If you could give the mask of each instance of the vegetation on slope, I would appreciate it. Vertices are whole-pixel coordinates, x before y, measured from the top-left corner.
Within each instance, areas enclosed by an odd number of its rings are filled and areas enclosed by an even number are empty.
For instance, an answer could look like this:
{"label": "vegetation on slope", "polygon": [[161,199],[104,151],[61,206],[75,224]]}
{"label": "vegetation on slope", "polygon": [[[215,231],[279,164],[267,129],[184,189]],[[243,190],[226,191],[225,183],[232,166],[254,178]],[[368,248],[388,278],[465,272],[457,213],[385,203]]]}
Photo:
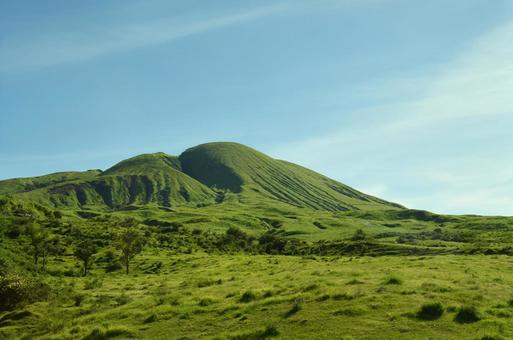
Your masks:
{"label": "vegetation on slope", "polygon": [[298,207],[332,211],[394,209],[403,207],[365,194],[298,165],[274,159],[248,147],[234,143],[208,143],[187,150],[177,158],[164,153],[144,154],[120,162],[104,172],[92,171],[81,173],[61,173],[33,178],[10,180],[0,182],[0,193],[16,195],[20,198],[53,207],[76,209],[88,208],[113,210],[125,208],[129,206],[151,204],[167,207],[173,207],[181,205],[205,205],[222,202],[231,193],[236,195],[235,199],[246,204],[273,204],[274,200]]}
{"label": "vegetation on slope", "polygon": [[32,191],[37,189],[44,188],[60,183],[72,181],[92,179],[101,173],[101,170],[90,170],[83,172],[60,172],[43,176],[27,178],[20,178],[4,180],[0,181],[0,194],[12,194]]}
{"label": "vegetation on slope", "polygon": [[[214,203],[217,194],[207,187],[180,171],[179,161],[174,157],[159,153],[138,156],[121,162],[104,172],[89,172],[72,176],[65,176],[57,174],[45,176],[46,181],[25,179],[21,180],[7,181],[0,183],[0,190],[6,193],[13,194],[22,199],[53,207],[76,209],[89,208],[112,209],[120,209],[132,205],[156,204],[165,207],[188,204],[193,205]],[[12,191],[11,188],[21,188],[25,190]],[[34,186],[30,183],[39,184]]]}
{"label": "vegetation on slope", "polygon": [[187,150],[179,156],[183,171],[187,173],[192,177],[209,186],[227,190],[247,196],[257,197],[257,199],[270,198],[299,207],[333,211],[342,210],[400,208],[397,204],[390,203],[365,194],[312,171],[294,164],[274,159],[249,147],[235,143],[207,143]]}

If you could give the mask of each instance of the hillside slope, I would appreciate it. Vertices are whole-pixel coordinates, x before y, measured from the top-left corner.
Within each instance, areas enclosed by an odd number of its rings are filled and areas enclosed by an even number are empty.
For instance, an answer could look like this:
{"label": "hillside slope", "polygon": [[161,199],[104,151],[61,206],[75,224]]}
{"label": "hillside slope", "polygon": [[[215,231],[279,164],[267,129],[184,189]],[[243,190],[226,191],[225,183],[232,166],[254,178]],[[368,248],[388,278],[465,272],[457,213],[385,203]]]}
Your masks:
{"label": "hillside slope", "polygon": [[183,171],[199,181],[211,187],[228,190],[246,196],[250,195],[275,199],[295,206],[323,210],[349,210],[387,208],[400,208],[401,206],[365,194],[345,185],[298,165],[284,161],[274,159],[249,147],[235,143],[209,143],[190,148],[179,156]]}
{"label": "hillside slope", "polygon": [[[40,177],[47,180],[38,179],[34,180],[28,179],[10,180],[0,182],[0,192],[14,194],[20,198],[55,207],[74,208],[118,209],[131,205],[155,204],[166,207],[189,204],[212,203],[216,197],[216,193],[207,187],[180,171],[178,158],[161,153],[140,155],[120,162],[104,172],[90,172],[64,176],[56,174]],[[63,180],[55,180],[59,177]]]}
{"label": "hillside slope", "polygon": [[259,204],[277,202],[295,207],[329,211],[393,209],[403,207],[368,195],[298,165],[275,159],[246,146],[235,143],[208,143],[188,149],[178,157],[171,156],[164,153],[142,154],[120,162],[103,172],[96,170],[81,172],[58,173],[39,177],[0,181],[0,194],[9,194],[44,205],[74,209],[90,208],[103,210],[122,209],[134,205],[146,205],[150,204],[166,207],[185,205],[195,207],[220,203],[224,195],[219,192],[227,192],[242,204],[250,203],[254,206]]}

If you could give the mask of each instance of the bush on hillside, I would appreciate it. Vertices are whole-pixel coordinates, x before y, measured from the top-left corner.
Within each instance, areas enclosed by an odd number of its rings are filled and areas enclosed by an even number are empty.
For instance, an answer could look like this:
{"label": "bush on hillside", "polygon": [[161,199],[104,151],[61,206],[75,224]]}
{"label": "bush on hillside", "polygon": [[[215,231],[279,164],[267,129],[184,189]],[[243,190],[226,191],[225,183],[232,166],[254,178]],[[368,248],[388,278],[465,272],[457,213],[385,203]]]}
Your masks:
{"label": "bush on hillside", "polygon": [[248,250],[251,248],[254,238],[248,235],[240,229],[235,227],[230,227],[226,232],[219,240],[217,243],[218,248],[222,250]]}
{"label": "bush on hillside", "polygon": [[251,291],[246,291],[241,297],[239,300],[239,302],[244,303],[248,303],[252,301],[256,300],[256,295]]}
{"label": "bush on hillside", "polygon": [[385,284],[388,285],[400,285],[402,284],[402,280],[399,278],[394,276],[390,276],[385,280]]}
{"label": "bush on hillside", "polygon": [[458,311],[456,315],[454,320],[458,323],[464,324],[469,323],[473,323],[481,320],[481,318],[477,310],[474,306],[462,306]]}
{"label": "bush on hillside", "polygon": [[443,315],[444,311],[442,304],[437,302],[438,303],[431,303],[422,305],[420,309],[417,313],[417,317],[420,319],[425,320],[434,320],[438,319]]}
{"label": "bush on hillside", "polygon": [[259,239],[259,244],[261,248],[262,251],[269,254],[281,254],[284,250],[287,243],[287,240],[282,239],[275,235],[271,233],[264,233]]}
{"label": "bush on hillside", "polygon": [[351,238],[352,241],[362,241],[366,239],[366,236],[365,232],[361,229],[357,229]]}
{"label": "bush on hillside", "polygon": [[34,279],[17,273],[7,273],[7,274],[0,276],[0,311],[5,311],[14,309],[36,301],[46,299],[49,293],[49,287],[45,284]]}

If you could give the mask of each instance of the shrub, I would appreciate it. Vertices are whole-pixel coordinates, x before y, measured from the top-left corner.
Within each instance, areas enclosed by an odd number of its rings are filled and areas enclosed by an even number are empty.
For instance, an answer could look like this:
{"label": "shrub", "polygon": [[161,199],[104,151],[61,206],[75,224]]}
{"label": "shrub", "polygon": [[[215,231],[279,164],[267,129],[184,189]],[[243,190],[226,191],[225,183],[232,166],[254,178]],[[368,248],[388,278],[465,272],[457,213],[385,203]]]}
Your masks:
{"label": "shrub", "polygon": [[156,314],[154,313],[152,314],[143,321],[144,324],[152,323],[156,321],[157,321],[158,318]]}
{"label": "shrub", "polygon": [[264,298],[269,298],[273,296],[274,294],[274,292],[270,290],[268,290],[264,292],[262,296]]}
{"label": "shrub", "polygon": [[47,299],[49,292],[49,287],[45,284],[34,279],[17,273],[8,273],[5,275],[0,276],[0,311],[12,310],[17,307],[22,306],[37,301]]}
{"label": "shrub", "polygon": [[402,284],[402,280],[394,276],[391,276],[385,280],[385,284],[390,285],[398,285]]}
{"label": "shrub", "polygon": [[462,306],[458,311],[456,315],[454,320],[458,323],[464,324],[469,323],[473,323],[481,320],[481,318],[477,310],[474,306]]}
{"label": "shrub", "polygon": [[244,303],[248,303],[252,301],[256,300],[256,295],[251,291],[246,291],[241,297],[239,300],[239,302]]}
{"label": "shrub", "polygon": [[262,335],[263,338],[267,337],[271,337],[279,335],[279,333],[277,329],[274,325],[268,325]]}
{"label": "shrub", "polygon": [[6,233],[6,234],[9,238],[14,239],[18,238],[21,234],[21,229],[20,225],[16,224],[11,224],[13,225],[8,226]]}
{"label": "shrub", "polygon": [[443,315],[444,311],[443,307],[441,303],[435,302],[437,303],[431,303],[422,305],[420,309],[417,313],[417,317],[420,319],[425,320],[434,320],[438,319]]}
{"label": "shrub", "polygon": [[260,246],[261,250],[262,251],[269,254],[279,254],[283,252],[287,243],[287,240],[282,239],[275,235],[269,232],[267,232],[260,237],[258,241]]}
{"label": "shrub", "polygon": [[362,241],[366,239],[366,236],[365,232],[361,229],[357,229],[351,238],[352,241]]}

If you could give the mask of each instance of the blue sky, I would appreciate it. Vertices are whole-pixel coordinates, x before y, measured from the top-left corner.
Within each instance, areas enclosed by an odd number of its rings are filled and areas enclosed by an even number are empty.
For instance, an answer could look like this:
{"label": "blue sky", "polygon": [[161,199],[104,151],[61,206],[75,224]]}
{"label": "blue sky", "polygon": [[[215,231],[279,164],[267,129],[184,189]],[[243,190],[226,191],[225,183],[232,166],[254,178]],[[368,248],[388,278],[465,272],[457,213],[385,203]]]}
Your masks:
{"label": "blue sky", "polygon": [[509,0],[462,0],[446,1],[394,0],[172,1],[154,0],[72,1],[0,0],[0,179],[29,176],[65,170],[105,169],[120,160],[140,153],[162,151],[176,155],[188,147],[208,141],[238,141],[276,157],[296,162],[364,191],[412,207],[446,213],[513,214],[513,2]]}

